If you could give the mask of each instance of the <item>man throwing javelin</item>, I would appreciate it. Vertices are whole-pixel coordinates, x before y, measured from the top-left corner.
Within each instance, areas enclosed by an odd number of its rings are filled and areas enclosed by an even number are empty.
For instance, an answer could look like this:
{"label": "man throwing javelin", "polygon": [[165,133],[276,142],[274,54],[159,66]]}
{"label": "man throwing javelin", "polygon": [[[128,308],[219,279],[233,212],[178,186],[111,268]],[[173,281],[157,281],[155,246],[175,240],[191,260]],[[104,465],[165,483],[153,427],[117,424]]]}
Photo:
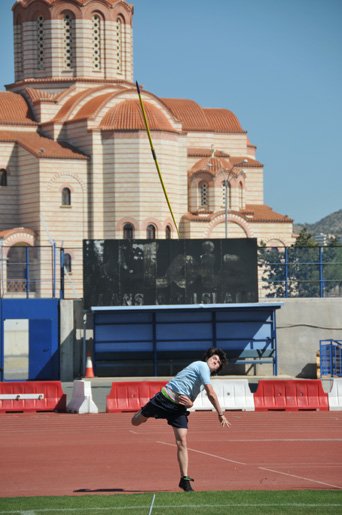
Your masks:
{"label": "man throwing javelin", "polygon": [[186,408],[191,408],[197,396],[204,387],[210,401],[217,412],[219,421],[222,427],[230,427],[230,424],[224,415],[221,408],[216,394],[211,384],[210,376],[217,373],[223,368],[227,361],[226,355],[223,350],[219,348],[211,347],[206,352],[201,361],[195,361],[181,371],[138,412],[133,417],[131,422],[135,427],[147,421],[149,417],[158,418],[164,418],[173,428],[177,446],[177,457],[180,469],[181,476],[179,487],[186,491],[193,491],[191,484],[193,480],[188,475],[188,456],[187,441],[188,419],[189,412]]}

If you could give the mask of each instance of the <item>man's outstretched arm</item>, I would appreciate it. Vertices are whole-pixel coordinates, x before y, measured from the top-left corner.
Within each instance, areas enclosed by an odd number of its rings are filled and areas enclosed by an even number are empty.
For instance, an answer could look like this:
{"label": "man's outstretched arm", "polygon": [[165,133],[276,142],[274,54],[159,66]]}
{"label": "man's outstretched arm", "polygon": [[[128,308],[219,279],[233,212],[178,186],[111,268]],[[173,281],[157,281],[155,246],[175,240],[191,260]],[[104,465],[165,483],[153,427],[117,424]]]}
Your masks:
{"label": "man's outstretched arm", "polygon": [[228,428],[231,425],[225,417],[220,405],[216,394],[211,384],[209,384],[204,386],[205,389],[207,394],[210,401],[214,407],[218,414],[219,420],[222,426],[223,427],[227,426]]}

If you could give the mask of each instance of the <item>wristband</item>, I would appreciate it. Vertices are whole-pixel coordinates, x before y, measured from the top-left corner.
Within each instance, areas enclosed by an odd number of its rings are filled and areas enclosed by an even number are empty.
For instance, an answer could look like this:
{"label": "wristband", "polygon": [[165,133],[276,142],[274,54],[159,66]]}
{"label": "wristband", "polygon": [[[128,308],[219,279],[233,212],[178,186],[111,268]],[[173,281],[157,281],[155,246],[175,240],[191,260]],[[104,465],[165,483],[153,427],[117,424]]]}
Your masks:
{"label": "wristband", "polygon": [[222,413],[217,415],[220,417],[224,416],[224,414]]}

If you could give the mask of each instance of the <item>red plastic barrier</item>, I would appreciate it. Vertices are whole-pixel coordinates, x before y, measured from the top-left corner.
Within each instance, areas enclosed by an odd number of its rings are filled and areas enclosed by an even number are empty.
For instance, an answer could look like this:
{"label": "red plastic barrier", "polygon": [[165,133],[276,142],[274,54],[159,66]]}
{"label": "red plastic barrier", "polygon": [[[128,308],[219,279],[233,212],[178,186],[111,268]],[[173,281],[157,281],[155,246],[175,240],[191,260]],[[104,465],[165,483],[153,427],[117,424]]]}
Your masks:
{"label": "red plastic barrier", "polygon": [[322,382],[319,380],[260,380],[258,386],[257,390],[254,395],[255,411],[263,411],[276,410],[293,411],[308,410],[329,411],[328,398],[328,394],[323,391]]}
{"label": "red plastic barrier", "polygon": [[[62,386],[60,381],[29,381],[27,382],[20,382],[0,383],[0,413],[13,412],[26,412],[49,411],[53,411],[66,412],[66,394],[63,393]],[[22,395],[26,395],[31,394],[42,395],[44,398],[32,399],[19,398]],[[14,395],[18,398],[12,399],[1,399],[1,395]]]}
{"label": "red plastic barrier", "polygon": [[106,412],[113,413],[128,411],[139,411],[150,399],[152,397],[161,390],[161,388],[167,384],[167,381],[137,381],[135,382],[113,382],[110,394],[107,396],[106,407]]}

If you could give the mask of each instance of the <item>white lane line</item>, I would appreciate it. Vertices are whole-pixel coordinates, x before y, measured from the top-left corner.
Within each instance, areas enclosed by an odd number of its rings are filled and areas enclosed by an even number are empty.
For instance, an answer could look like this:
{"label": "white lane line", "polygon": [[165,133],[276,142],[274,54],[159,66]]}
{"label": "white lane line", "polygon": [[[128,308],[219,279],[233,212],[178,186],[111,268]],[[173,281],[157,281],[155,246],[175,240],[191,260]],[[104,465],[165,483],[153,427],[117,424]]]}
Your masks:
{"label": "white lane line", "polygon": [[[335,488],[342,490],[341,486],[334,485],[327,483],[304,477],[278,471],[262,467],[257,467],[259,470],[263,470],[288,476],[303,480],[309,481],[315,483]],[[209,453],[189,448],[188,449],[189,451],[196,452],[202,454],[222,460],[246,466],[253,466],[253,464],[249,464],[241,462],[235,460],[231,460],[226,458]],[[160,441],[155,442],[158,443],[169,446],[176,447],[176,445]]]}
{"label": "white lane line", "polygon": [[153,497],[152,502],[150,508],[149,515],[153,514],[152,513],[152,511],[155,499],[155,494],[153,494]]}
{"label": "white lane line", "polygon": [[278,471],[275,470],[262,467],[258,467],[258,469],[267,471],[275,473],[284,475],[298,479],[299,479],[315,483],[320,484],[331,487],[336,488],[341,490],[342,488],[341,486],[334,485],[316,480],[299,476],[292,474],[287,473]]}
{"label": "white lane line", "polygon": [[[205,452],[190,448],[187,449],[190,451],[195,452],[219,459],[225,461],[242,465],[246,465],[248,464],[244,463],[238,461],[225,458],[220,456]],[[176,447],[176,446],[177,445],[168,443],[166,442],[158,441],[155,443],[159,443],[165,445]]]}

